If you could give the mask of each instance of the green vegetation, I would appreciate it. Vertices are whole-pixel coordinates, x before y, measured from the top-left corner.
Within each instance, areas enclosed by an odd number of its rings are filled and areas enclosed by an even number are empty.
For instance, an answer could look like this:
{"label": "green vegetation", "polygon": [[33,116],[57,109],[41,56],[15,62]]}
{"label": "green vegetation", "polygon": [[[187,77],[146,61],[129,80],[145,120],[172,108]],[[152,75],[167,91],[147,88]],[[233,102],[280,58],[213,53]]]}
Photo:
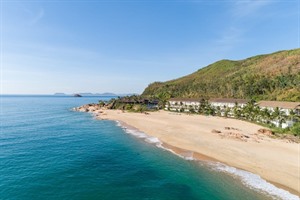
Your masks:
{"label": "green vegetation", "polygon": [[[119,97],[115,99],[116,98],[111,99],[110,101],[105,104],[109,109],[115,109],[124,110],[132,112],[142,112],[151,111],[159,109],[158,100],[152,99],[146,99],[139,95],[133,95],[131,96]],[[103,102],[99,102],[100,107],[102,104],[103,106]]]}
{"label": "green vegetation", "polygon": [[222,60],[203,68],[192,74],[173,80],[165,82],[155,82],[149,85],[144,91],[142,96],[147,97],[154,97],[160,99],[164,103],[171,97],[193,97],[212,98],[216,97],[231,98],[241,98],[259,100],[297,101],[300,101],[300,49],[276,52],[271,54],[255,56],[250,58],[238,61]]}
{"label": "green vegetation", "polygon": [[295,124],[294,124],[292,128],[291,127],[291,131],[294,135],[299,136],[300,136],[300,122],[299,122]]}
{"label": "green vegetation", "polygon": [[[201,114],[206,115],[228,117],[230,117],[254,123],[270,128],[273,132],[283,134],[292,134],[296,136],[300,136],[300,127],[299,116],[295,115],[295,113],[291,110],[289,111],[290,115],[287,115],[283,112],[277,107],[273,112],[267,109],[262,109],[253,101],[249,101],[246,106],[242,107],[237,104],[233,108],[227,107],[214,107],[210,105],[208,101],[202,100],[200,105],[197,109],[191,106],[181,105],[177,108],[176,112],[185,112]],[[288,121],[288,120],[299,121],[291,127],[285,128],[280,128],[282,124]],[[280,125],[280,127],[276,127],[272,122],[277,121]]]}

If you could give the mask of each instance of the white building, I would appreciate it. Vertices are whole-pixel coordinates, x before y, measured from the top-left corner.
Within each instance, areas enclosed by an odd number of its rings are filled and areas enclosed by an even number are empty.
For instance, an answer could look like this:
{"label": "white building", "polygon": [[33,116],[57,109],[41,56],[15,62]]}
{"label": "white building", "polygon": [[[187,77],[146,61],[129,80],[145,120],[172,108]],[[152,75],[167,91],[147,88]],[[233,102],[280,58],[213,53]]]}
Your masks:
{"label": "white building", "polygon": [[[268,109],[271,113],[274,112],[277,107],[279,111],[288,117],[290,114],[292,110],[295,114],[296,115],[300,116],[300,102],[293,102],[275,101],[260,101],[259,103],[258,101],[258,106],[262,109]],[[290,120],[287,120],[283,123],[281,125],[282,128],[292,127],[295,122],[293,119],[288,119]],[[274,125],[278,127],[280,126],[280,122],[277,120],[275,120],[270,122],[274,124]]]}
{"label": "white building", "polygon": [[[261,110],[266,109],[270,110],[271,115],[277,108],[283,115],[288,116],[288,121],[285,116],[279,117],[275,120],[271,121],[275,126],[283,128],[292,127],[296,120],[291,117],[291,111],[293,111],[296,115],[300,116],[300,102],[292,102],[270,101],[261,101],[257,104]],[[209,105],[215,109],[219,113],[223,116],[234,116],[235,112],[242,111],[242,108],[246,106],[249,101],[245,99],[218,98],[208,100]],[[201,104],[201,102],[206,102],[202,99],[198,98],[171,98],[165,106],[165,110],[175,111],[180,112],[198,112]],[[264,123],[268,119],[261,119]],[[234,108],[237,106],[237,110]]]}
{"label": "white building", "polygon": [[295,114],[300,116],[300,102],[294,102],[276,101],[260,101],[259,103],[258,101],[258,106],[263,109],[266,108],[272,112],[277,108],[282,112],[283,112],[287,115],[291,115],[290,114],[291,109]]}
{"label": "white building", "polygon": [[219,107],[222,109],[223,108],[232,108],[236,106],[236,105],[240,107],[242,107],[246,106],[249,101],[245,99],[240,99],[224,98],[213,98],[215,99],[210,99],[209,101],[210,105],[216,108]]}
{"label": "white building", "polygon": [[[233,108],[236,106],[237,106],[240,108],[241,108],[247,105],[248,101],[249,100],[244,99],[240,99],[224,98],[213,98],[208,101],[211,106],[219,112],[220,112],[221,116],[233,116],[234,114]],[[227,111],[227,115],[226,113]]]}
{"label": "white building", "polygon": [[199,108],[201,100],[200,98],[170,98],[168,102],[165,107],[165,110],[176,111],[181,111],[188,112],[191,110],[189,109],[194,109],[194,110],[196,113]]}

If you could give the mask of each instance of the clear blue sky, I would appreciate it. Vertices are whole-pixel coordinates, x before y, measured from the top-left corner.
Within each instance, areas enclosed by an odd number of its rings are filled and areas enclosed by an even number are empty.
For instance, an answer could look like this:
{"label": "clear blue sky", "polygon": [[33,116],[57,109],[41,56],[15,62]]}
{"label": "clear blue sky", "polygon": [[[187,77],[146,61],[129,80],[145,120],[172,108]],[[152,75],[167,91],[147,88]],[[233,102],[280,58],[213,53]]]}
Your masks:
{"label": "clear blue sky", "polygon": [[51,94],[57,92],[71,93],[88,92],[141,93],[148,84],[155,81],[164,81],[180,77],[188,74],[221,59],[230,59],[237,60],[260,54],[269,53],[281,50],[299,48],[299,0],[257,0],[215,1],[211,0],[195,1],[150,0],[144,1],[122,1],[96,0],[62,1],[43,0],[27,1],[1,0],[1,38],[1,94]]}

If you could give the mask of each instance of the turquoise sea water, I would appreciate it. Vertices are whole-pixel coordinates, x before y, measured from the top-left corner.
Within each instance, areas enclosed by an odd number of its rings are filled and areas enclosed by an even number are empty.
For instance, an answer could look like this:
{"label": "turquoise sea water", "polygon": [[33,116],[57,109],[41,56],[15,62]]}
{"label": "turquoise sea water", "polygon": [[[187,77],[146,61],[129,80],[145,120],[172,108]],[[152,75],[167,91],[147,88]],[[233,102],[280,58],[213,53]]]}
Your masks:
{"label": "turquoise sea water", "polygon": [[[138,200],[142,199],[153,200],[194,200],[198,199],[213,200],[218,199],[222,200],[259,199],[281,199],[277,196],[268,195],[266,190],[252,189],[244,183],[252,180],[252,176],[246,173],[246,178],[243,182],[244,172],[240,171],[236,173],[234,168],[207,163],[185,160],[167,151],[128,133],[114,121],[94,120],[90,114],[70,111],[72,107],[98,101],[109,97],[85,97],[81,98],[45,96],[1,96],[0,165],[0,199],[32,200],[37,199],[89,199],[110,200],[119,199]],[[283,192],[282,199],[295,199],[293,195]],[[256,180],[258,185],[263,184],[261,179]]]}

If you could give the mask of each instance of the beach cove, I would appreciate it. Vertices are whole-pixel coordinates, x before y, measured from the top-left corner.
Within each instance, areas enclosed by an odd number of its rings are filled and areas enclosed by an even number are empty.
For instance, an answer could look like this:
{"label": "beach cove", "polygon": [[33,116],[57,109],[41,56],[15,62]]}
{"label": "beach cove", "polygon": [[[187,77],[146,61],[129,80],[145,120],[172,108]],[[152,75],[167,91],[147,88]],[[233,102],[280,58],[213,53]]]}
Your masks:
{"label": "beach cove", "polygon": [[288,140],[276,139],[262,134],[258,134],[258,130],[262,128],[261,126],[240,120],[225,118],[207,116],[182,114],[164,111],[152,112],[147,114],[141,113],[129,113],[118,110],[95,110],[93,112],[96,118],[101,119],[119,121],[124,127],[136,129],[158,139],[162,142],[162,146],[185,158],[190,159],[205,160],[222,163],[229,166],[259,175],[263,179],[291,193],[299,196],[299,143],[295,143]]}

